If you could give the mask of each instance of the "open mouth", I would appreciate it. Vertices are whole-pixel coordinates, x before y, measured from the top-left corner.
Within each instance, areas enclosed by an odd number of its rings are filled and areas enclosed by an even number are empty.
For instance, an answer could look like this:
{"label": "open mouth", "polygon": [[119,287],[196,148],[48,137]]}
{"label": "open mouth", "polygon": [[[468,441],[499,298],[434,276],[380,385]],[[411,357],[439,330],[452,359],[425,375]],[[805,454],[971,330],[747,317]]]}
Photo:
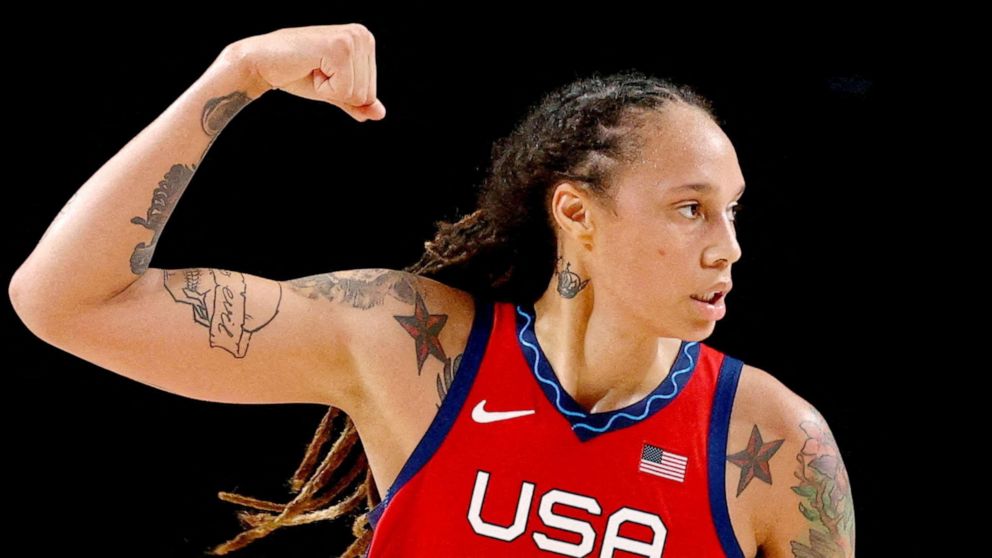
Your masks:
{"label": "open mouth", "polygon": [[723,296],[723,292],[717,291],[707,298],[695,295],[691,295],[692,299],[703,302],[710,304],[715,304]]}

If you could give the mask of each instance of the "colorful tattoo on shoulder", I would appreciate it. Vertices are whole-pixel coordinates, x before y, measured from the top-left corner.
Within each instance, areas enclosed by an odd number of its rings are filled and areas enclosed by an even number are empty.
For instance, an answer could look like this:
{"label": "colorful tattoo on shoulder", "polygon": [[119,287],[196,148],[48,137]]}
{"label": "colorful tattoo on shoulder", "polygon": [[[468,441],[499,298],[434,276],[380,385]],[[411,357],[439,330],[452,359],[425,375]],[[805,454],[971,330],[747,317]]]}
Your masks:
{"label": "colorful tattoo on shoulder", "polygon": [[809,542],[790,541],[794,556],[805,558],[842,558],[853,556],[855,544],[855,519],[853,501],[847,472],[833,435],[822,416],[816,409],[811,407],[814,419],[804,421],[799,425],[806,437],[803,447],[797,457],[797,469],[794,475],[800,483],[790,488],[802,498],[798,509],[810,523]]}
{"label": "colorful tattoo on shoulder", "polygon": [[741,469],[736,495],[739,497],[743,491],[753,479],[757,478],[771,485],[772,483],[771,471],[769,463],[770,458],[779,450],[785,439],[764,442],[756,423],[753,428],[746,448],[736,453],[726,456],[729,461]]}
{"label": "colorful tattoo on shoulder", "polygon": [[415,303],[414,314],[410,316],[393,316],[415,341],[418,376],[421,371],[424,363],[429,355],[433,355],[443,363],[447,364],[448,358],[445,354],[439,339],[440,332],[447,320],[447,314],[430,314],[426,307],[423,297],[417,291]]}

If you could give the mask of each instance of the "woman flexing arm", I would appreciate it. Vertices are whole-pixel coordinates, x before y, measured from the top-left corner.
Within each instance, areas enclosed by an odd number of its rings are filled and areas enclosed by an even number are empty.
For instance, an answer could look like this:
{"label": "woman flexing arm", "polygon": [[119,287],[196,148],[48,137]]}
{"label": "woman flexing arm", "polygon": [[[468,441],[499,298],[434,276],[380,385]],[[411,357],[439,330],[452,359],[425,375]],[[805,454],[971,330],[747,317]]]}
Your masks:
{"label": "woman flexing arm", "polygon": [[358,121],[383,119],[386,109],[377,98],[374,39],[360,23],[282,29],[240,40],[227,46],[195,83],[82,185],[51,225],[9,283],[9,295],[18,315],[32,332],[51,344],[132,379],[182,396],[211,401],[244,403],[309,402],[349,406],[356,387],[345,339],[351,339],[351,327],[368,330],[367,314],[342,305],[320,305],[321,298],[311,296],[313,285],[336,285],[347,279],[368,278],[369,270],[354,270],[287,281],[276,281],[239,272],[215,268],[156,269],[148,266],[165,224],[212,143],[240,110],[270,89],[281,89],[301,97],[333,103]]}

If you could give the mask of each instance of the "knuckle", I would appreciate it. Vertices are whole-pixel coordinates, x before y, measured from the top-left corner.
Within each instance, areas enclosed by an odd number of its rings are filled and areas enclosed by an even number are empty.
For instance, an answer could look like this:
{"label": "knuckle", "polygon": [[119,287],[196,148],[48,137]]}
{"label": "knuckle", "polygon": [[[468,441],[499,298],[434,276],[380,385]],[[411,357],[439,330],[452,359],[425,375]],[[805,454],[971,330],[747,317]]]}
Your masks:
{"label": "knuckle", "polygon": [[375,42],[374,36],[368,28],[364,25],[360,23],[354,23],[352,26],[352,30],[356,39],[361,40],[366,42],[370,45],[374,46]]}
{"label": "knuckle", "polygon": [[354,37],[349,33],[336,34],[332,39],[332,47],[342,49],[351,52],[354,48]]}

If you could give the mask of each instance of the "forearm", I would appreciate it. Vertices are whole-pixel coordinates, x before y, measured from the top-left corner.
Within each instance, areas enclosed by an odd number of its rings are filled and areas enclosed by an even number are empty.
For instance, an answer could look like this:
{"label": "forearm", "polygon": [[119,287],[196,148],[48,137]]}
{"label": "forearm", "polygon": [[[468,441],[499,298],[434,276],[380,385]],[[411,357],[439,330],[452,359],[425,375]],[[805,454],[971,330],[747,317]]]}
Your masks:
{"label": "forearm", "polygon": [[164,226],[202,159],[227,123],[248,103],[266,91],[235,50],[228,47],[180,97],[98,169],[77,191],[50,225],[32,252],[15,274],[10,285],[10,295],[18,304],[18,311],[50,313],[105,301],[124,290],[146,271]]}

